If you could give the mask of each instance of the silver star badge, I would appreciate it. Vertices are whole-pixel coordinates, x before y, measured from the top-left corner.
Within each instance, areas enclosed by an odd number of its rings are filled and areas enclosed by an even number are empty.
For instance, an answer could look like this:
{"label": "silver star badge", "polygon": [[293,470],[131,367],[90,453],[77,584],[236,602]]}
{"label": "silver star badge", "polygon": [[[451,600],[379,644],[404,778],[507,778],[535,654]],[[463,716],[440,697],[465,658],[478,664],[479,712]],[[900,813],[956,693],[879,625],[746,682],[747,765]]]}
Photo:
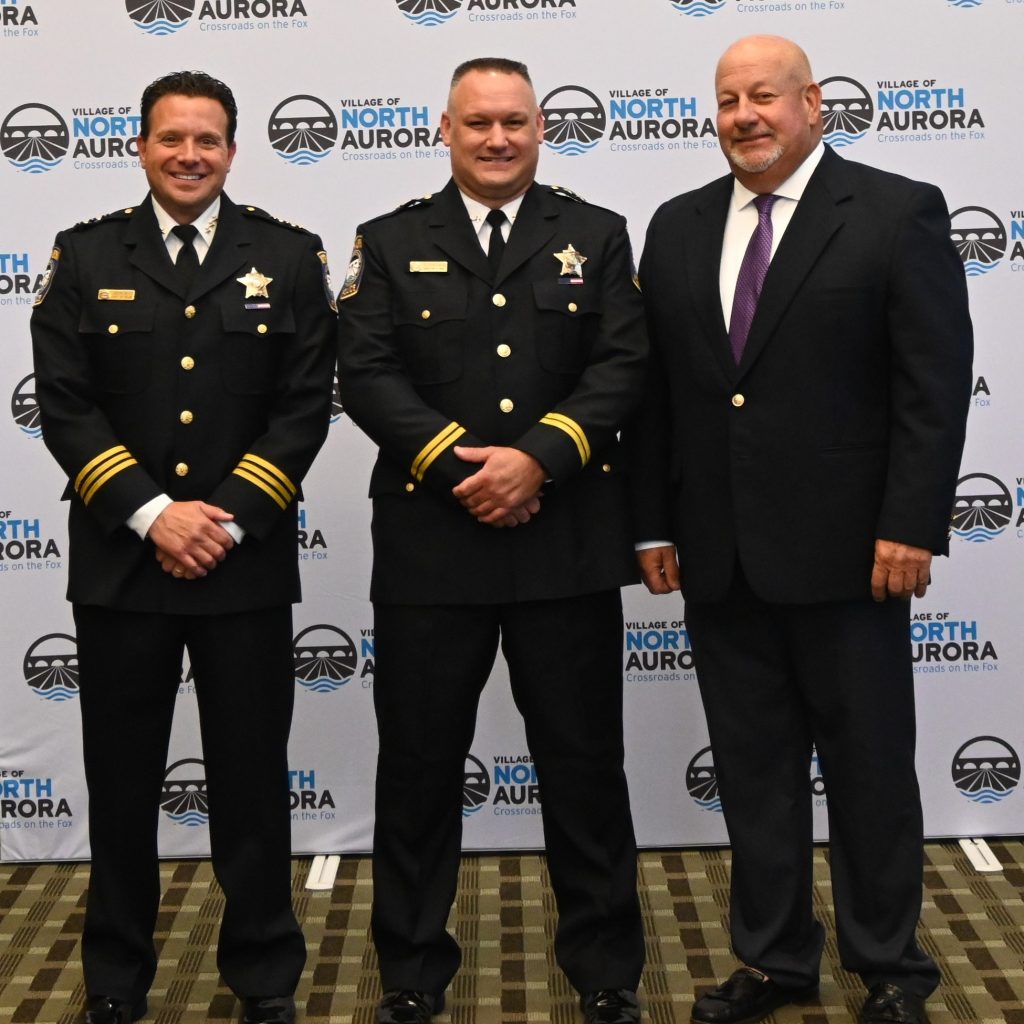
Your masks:
{"label": "silver star badge", "polygon": [[571,275],[575,277],[582,277],[582,264],[586,262],[588,258],[575,250],[571,242],[564,251],[553,254],[555,258],[561,262],[562,268],[559,275]]}

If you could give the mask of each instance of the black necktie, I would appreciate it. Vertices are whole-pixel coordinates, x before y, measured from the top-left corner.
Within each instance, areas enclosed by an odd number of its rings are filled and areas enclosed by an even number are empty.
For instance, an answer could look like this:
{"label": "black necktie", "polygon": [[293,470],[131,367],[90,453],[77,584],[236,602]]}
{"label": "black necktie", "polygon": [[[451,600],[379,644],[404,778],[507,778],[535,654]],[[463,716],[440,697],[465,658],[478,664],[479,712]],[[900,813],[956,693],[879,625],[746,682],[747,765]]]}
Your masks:
{"label": "black necktie", "polygon": [[487,223],[491,225],[491,232],[488,245],[487,257],[493,275],[496,276],[505,248],[505,241],[501,229],[507,218],[503,211],[499,209],[494,209],[489,212],[486,218]]}
{"label": "black necktie", "polygon": [[199,267],[198,254],[194,244],[194,240],[198,233],[198,229],[192,224],[183,224],[172,227],[172,233],[180,239],[183,243],[176,260],[175,265],[176,276],[186,295]]}

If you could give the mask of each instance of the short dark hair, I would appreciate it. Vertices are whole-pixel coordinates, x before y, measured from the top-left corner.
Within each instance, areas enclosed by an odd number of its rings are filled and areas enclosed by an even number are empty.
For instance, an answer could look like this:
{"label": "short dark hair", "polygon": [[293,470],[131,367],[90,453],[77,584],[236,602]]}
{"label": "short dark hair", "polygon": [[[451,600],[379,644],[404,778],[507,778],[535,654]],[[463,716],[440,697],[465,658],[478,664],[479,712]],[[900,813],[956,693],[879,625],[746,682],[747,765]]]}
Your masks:
{"label": "short dark hair", "polygon": [[143,92],[140,112],[141,116],[140,135],[144,138],[148,137],[150,112],[155,103],[164,96],[173,95],[210,98],[219,102],[226,112],[228,121],[227,140],[228,145],[233,144],[237,125],[237,106],[231,90],[225,83],[201,71],[179,71],[162,76],[148,85]]}
{"label": "short dark hair", "polygon": [[474,71],[491,71],[508,74],[516,74],[523,78],[532,87],[532,82],[526,63],[506,58],[496,57],[478,57],[461,63],[454,71],[450,84],[453,89],[467,73]]}

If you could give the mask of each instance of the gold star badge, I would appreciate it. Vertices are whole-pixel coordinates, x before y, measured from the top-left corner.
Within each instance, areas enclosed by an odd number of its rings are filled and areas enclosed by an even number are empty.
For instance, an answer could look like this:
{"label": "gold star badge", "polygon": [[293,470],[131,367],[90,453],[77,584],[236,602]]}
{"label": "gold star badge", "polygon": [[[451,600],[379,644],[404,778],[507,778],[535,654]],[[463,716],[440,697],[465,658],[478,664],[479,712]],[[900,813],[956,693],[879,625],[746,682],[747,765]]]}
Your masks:
{"label": "gold star badge", "polygon": [[267,277],[252,267],[251,271],[243,277],[236,279],[238,283],[244,285],[246,290],[245,294],[245,298],[261,297],[268,298],[268,292],[267,287],[273,280],[273,278]]}
{"label": "gold star badge", "polygon": [[575,277],[582,277],[582,264],[586,262],[588,258],[575,250],[571,242],[564,251],[553,254],[555,258],[561,262],[562,268],[559,275],[571,275]]}

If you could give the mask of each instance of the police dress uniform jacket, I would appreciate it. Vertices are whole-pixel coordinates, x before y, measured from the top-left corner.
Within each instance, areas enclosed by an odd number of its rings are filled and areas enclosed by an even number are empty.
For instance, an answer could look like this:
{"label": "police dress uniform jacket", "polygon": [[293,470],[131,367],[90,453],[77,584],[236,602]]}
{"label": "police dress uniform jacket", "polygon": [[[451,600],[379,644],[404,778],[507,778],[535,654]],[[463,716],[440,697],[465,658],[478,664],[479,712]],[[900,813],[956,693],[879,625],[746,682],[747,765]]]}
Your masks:
{"label": "police dress uniform jacket", "polygon": [[[534,184],[524,196],[496,276],[491,271],[456,184],[451,180],[443,191],[360,226],[339,311],[341,397],[347,412],[381,448],[372,476],[374,562],[370,597],[376,602],[474,604],[553,599],[611,589],[637,581],[617,430],[641,395],[647,347],[641,299],[635,283],[625,219],[562,190]],[[453,497],[451,489],[480,468],[455,456],[454,446],[512,446],[535,456],[548,473],[539,514],[514,530],[481,526]],[[559,255],[571,247],[586,260],[566,274]]]}
{"label": "police dress uniform jacket", "polygon": [[718,601],[726,594],[738,559],[754,592],[767,601],[800,603],[868,598],[876,537],[947,553],[947,537],[969,402],[972,338],[963,268],[949,237],[949,214],[936,187],[842,159],[827,146],[769,266],[745,350],[737,367],[729,347],[718,281],[724,229],[733,187],[731,174],[665,203],[652,219],[641,263],[653,352],[651,402],[644,407],[636,448],[638,539],[670,539],[678,545],[683,591],[688,600]]}
{"label": "police dress uniform jacket", "polygon": [[[53,246],[50,276],[31,317],[37,389],[45,442],[68,476],[70,555],[68,598],[74,602],[140,611],[199,614],[235,612],[290,603],[300,598],[296,550],[296,509],[300,482],[327,434],[335,321],[320,238],[252,207],[237,207],[223,195],[213,242],[186,295],[178,284],[149,197],[140,204],[60,233]],[[124,523],[138,508],[163,492],[175,500],[202,500],[231,511],[247,535],[214,573],[185,585],[160,569],[151,543],[143,543]],[[252,272],[266,280],[266,295],[247,295],[254,290],[237,280]]]}

